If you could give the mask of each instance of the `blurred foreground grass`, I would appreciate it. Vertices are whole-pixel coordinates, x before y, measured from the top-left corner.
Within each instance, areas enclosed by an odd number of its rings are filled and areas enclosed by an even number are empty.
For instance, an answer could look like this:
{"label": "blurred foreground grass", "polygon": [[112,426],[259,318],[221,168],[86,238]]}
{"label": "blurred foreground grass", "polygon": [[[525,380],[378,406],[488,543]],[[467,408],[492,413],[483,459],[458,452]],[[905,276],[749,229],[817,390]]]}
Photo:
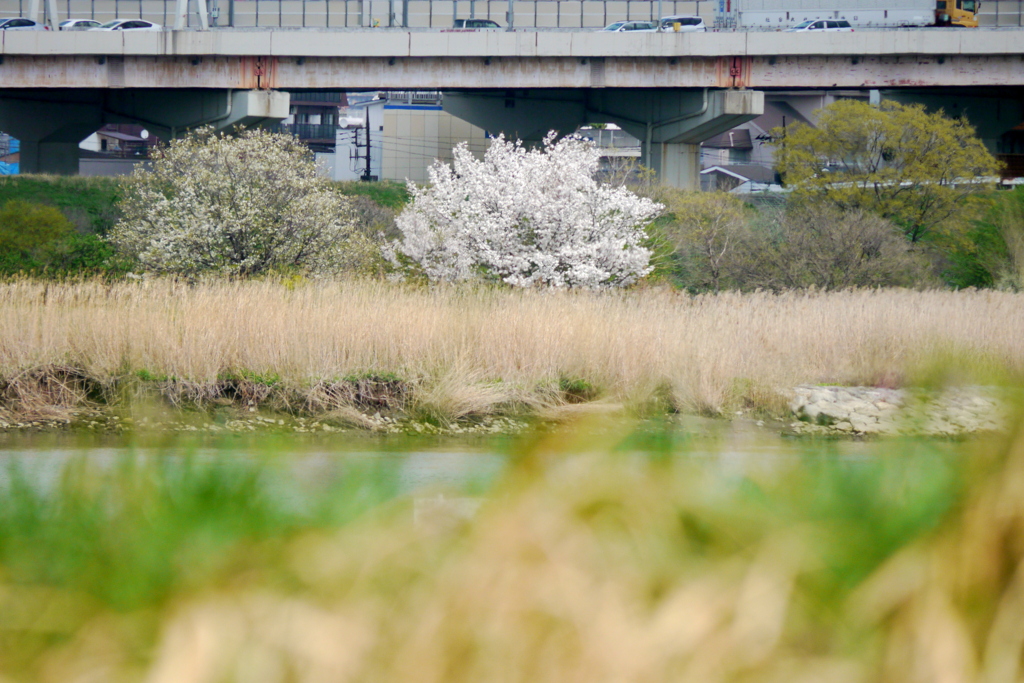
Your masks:
{"label": "blurred foreground grass", "polygon": [[1024,439],[1021,434],[960,442],[916,439],[873,442],[869,454],[853,458],[834,442],[794,441],[791,454],[731,467],[728,454],[660,428],[610,427],[606,421],[527,436],[510,448],[508,467],[471,520],[414,521],[414,501],[400,490],[393,469],[364,465],[304,478],[274,449],[248,457],[154,454],[96,462],[72,458],[42,477],[29,460],[5,468],[0,481],[0,681],[145,681],[155,683],[330,681],[1015,681],[1020,676],[1024,615]]}

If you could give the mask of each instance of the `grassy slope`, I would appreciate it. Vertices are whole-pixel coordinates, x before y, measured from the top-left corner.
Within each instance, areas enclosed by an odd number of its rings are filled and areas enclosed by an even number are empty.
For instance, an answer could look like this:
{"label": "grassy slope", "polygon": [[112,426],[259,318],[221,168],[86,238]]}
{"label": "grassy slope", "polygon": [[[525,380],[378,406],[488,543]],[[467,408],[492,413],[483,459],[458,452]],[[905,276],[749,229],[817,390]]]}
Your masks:
{"label": "grassy slope", "polygon": [[0,176],[0,205],[12,200],[17,200],[53,206],[61,210],[81,231],[103,234],[110,229],[117,219],[116,203],[120,195],[117,178],[99,177],[28,175]]}
{"label": "grassy slope", "polygon": [[[105,234],[117,220],[118,212],[116,205],[120,197],[119,178],[111,177],[50,176],[46,175],[19,175],[15,176],[0,176],[0,206],[11,199],[53,206],[61,210],[81,231]],[[405,184],[385,181],[377,183],[347,182],[333,184],[341,193],[350,196],[366,196],[381,206],[399,211],[409,199]]]}
{"label": "grassy slope", "polygon": [[350,196],[364,195],[368,197],[379,205],[396,211],[400,210],[409,200],[409,195],[405,184],[393,181],[369,182],[350,181],[334,183],[334,186],[343,194]]}

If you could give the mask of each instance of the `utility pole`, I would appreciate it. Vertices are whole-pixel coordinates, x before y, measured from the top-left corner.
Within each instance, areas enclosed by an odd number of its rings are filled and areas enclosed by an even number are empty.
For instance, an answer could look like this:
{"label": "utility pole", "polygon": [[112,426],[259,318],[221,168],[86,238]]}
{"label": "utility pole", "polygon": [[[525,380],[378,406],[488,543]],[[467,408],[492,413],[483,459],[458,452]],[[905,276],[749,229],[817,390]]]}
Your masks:
{"label": "utility pole", "polygon": [[376,181],[378,178],[372,174],[371,157],[371,146],[370,129],[369,112],[367,109],[367,116],[365,128],[365,142],[366,146],[365,163],[365,168],[364,173],[359,179],[363,181]]}

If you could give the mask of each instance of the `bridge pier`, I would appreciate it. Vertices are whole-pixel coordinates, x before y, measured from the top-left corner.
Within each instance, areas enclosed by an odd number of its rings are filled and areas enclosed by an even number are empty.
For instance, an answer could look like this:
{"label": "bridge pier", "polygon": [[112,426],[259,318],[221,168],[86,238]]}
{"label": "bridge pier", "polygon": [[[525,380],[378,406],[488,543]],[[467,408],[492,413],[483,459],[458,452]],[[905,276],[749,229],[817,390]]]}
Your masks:
{"label": "bridge pier", "polygon": [[73,175],[78,173],[78,143],[103,125],[102,109],[89,102],[74,102],[57,105],[51,101],[0,97],[0,129],[19,139],[21,145],[20,168],[22,173],[47,173],[61,175]]}
{"label": "bridge pier", "polygon": [[685,189],[699,190],[700,142],[756,117],[764,112],[764,95],[760,91],[701,89],[640,89],[605,88],[601,89],[565,89],[445,92],[444,109],[449,113],[488,131],[527,141],[540,141],[550,129],[568,133],[585,124],[611,122],[619,125],[641,141],[643,163],[654,170],[664,184]]}
{"label": "bridge pier", "polygon": [[288,115],[290,97],[286,92],[260,90],[123,90],[77,89],[52,91],[0,90],[0,129],[21,141],[21,172],[77,175],[79,160],[78,143],[107,123],[139,123],[161,138],[170,139],[199,126],[210,125],[217,130],[227,130],[237,125],[256,126],[269,121],[279,121]]}

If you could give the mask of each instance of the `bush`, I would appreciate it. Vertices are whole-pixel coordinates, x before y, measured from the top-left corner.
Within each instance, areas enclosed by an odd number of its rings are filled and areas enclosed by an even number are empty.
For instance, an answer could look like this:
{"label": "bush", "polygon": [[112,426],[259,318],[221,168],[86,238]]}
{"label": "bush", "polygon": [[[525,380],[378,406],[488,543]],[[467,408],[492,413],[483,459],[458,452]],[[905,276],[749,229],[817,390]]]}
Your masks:
{"label": "bush", "polygon": [[658,198],[666,205],[667,219],[662,228],[665,237],[675,249],[676,259],[685,275],[686,283],[690,288],[702,290],[708,289],[719,290],[730,263],[734,258],[733,250],[748,232],[749,207],[736,196],[721,192],[689,192],[665,188]]}
{"label": "bush", "polygon": [[292,136],[257,130],[239,130],[236,135],[216,134],[205,127],[154,152],[151,170],[138,168],[127,182],[122,206],[124,215],[111,234],[112,242],[124,253],[137,260],[148,271],[193,275],[207,271],[244,277],[287,268],[322,274],[358,268],[379,252],[369,237],[354,230],[349,202],[317,173],[312,152]]}
{"label": "bush", "polygon": [[1012,191],[994,193],[991,204],[983,219],[976,222],[965,235],[967,239],[950,245],[946,250],[947,264],[944,274],[948,284],[954,287],[992,287],[1017,291],[1024,290],[1024,188],[1019,187]]}
{"label": "bush", "polygon": [[0,273],[36,272],[46,269],[58,244],[74,235],[73,227],[66,217],[57,208],[16,200],[12,200],[5,203],[0,210]]}
{"label": "bush", "polygon": [[0,206],[11,200],[20,200],[35,204],[41,204],[58,208],[81,233],[107,234],[120,217],[116,207],[120,192],[119,179],[111,177],[57,176],[41,175],[0,176]]}
{"label": "bush", "polygon": [[475,159],[465,144],[455,147],[453,165],[437,162],[430,168],[431,186],[423,189],[408,185],[413,201],[396,220],[402,236],[392,247],[393,261],[436,281],[456,281],[480,278],[520,286],[539,285],[592,288],[629,285],[650,272],[650,251],[644,246],[646,226],[663,207],[624,188],[616,188],[594,181],[600,155],[593,146],[573,137],[557,141],[549,134],[542,149],[528,150],[520,143],[495,138],[482,161]]}
{"label": "bush", "polygon": [[47,273],[56,277],[107,276],[121,277],[131,271],[131,263],[118,255],[112,244],[95,234],[72,234],[69,238],[56,245],[52,251]]}
{"label": "bush", "polygon": [[765,208],[757,211],[736,197],[723,193],[688,193],[671,190],[661,194],[670,213],[658,228],[675,250],[672,256],[674,283],[695,292],[733,288],[747,290],[762,288],[775,291],[813,287],[829,290],[869,286],[929,286],[937,283],[923,246],[911,244],[898,228],[879,216],[861,211],[843,211],[819,205],[804,205],[791,209]]}
{"label": "bush", "polygon": [[822,207],[806,208],[769,214],[758,229],[749,231],[739,243],[728,266],[731,277],[747,289],[761,287],[775,290],[810,287],[832,290],[854,287],[899,286],[923,286],[935,284],[927,258],[890,222],[874,214],[856,210],[845,212]]}

